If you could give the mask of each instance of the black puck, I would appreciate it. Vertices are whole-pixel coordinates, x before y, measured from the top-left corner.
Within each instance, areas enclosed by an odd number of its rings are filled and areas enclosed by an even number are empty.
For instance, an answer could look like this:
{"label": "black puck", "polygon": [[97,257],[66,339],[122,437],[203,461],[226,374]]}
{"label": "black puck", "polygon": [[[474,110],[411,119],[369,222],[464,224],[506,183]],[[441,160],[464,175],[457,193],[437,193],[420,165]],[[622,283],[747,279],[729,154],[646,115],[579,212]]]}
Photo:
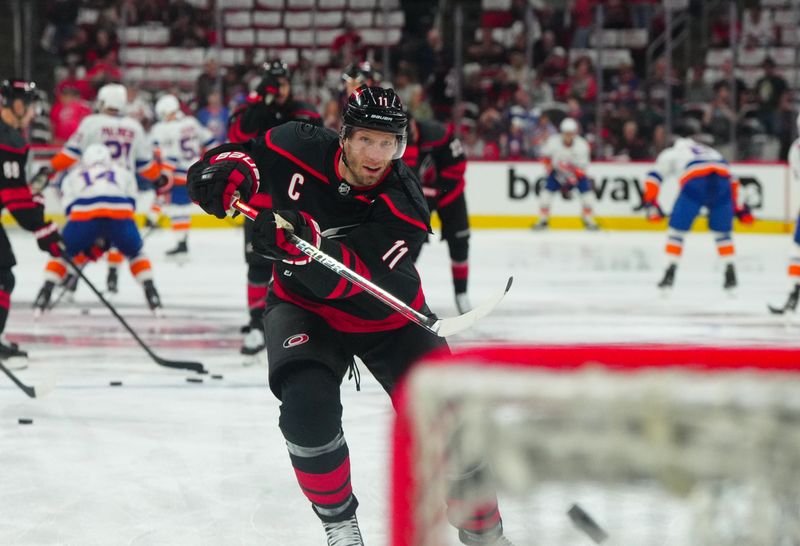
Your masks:
{"label": "black puck", "polygon": [[115,387],[121,386],[123,385],[122,381],[111,381],[109,384],[110,386]]}
{"label": "black puck", "polygon": [[218,380],[222,380],[223,379],[223,375],[219,374],[211,375],[212,379]]}
{"label": "black puck", "polygon": [[23,425],[28,425],[33,424],[33,419],[27,418],[19,418],[18,420],[18,424]]}
{"label": "black puck", "polygon": [[194,383],[203,383],[203,379],[201,378],[191,377],[187,377],[186,380],[187,382]]}

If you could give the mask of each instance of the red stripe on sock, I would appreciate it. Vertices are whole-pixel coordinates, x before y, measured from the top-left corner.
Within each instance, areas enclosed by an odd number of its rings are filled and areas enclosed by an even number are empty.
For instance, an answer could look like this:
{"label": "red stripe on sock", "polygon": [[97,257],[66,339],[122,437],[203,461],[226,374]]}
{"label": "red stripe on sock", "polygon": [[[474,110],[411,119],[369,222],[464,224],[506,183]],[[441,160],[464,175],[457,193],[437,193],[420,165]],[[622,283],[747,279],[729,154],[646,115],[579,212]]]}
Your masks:
{"label": "red stripe on sock", "polygon": [[350,483],[350,462],[348,455],[339,467],[327,473],[317,474],[303,472],[295,468],[294,470],[300,485],[305,495],[314,503],[325,505],[333,505],[344,501],[352,492],[352,487]]}
{"label": "red stripe on sock", "polygon": [[4,291],[0,291],[0,308],[6,309],[6,310],[10,308],[10,293]]}
{"label": "red stripe on sock", "polygon": [[262,286],[248,283],[247,288],[247,293],[248,307],[251,309],[265,306],[268,289],[266,285]]}
{"label": "red stripe on sock", "polygon": [[464,280],[468,279],[469,271],[469,264],[452,264],[451,267],[452,274],[452,278],[456,280]]}

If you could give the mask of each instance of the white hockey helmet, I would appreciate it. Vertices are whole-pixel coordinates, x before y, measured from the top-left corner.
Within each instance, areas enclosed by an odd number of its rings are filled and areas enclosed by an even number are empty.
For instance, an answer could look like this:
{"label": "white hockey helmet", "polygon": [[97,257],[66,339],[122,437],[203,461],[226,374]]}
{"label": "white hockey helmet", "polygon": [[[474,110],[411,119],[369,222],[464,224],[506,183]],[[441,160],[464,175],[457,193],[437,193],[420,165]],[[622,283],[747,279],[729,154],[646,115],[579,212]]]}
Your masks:
{"label": "white hockey helmet", "polygon": [[163,120],[170,115],[181,112],[180,103],[178,99],[173,94],[167,94],[159,98],[155,106],[155,112],[158,119]]}
{"label": "white hockey helmet", "polygon": [[97,97],[98,105],[98,109],[103,110],[108,109],[122,112],[127,104],[127,89],[121,84],[111,83],[105,85],[99,89]]}
{"label": "white hockey helmet", "polygon": [[108,148],[103,143],[93,143],[88,146],[83,153],[81,161],[84,166],[89,167],[98,164],[109,164],[111,161],[111,154]]}
{"label": "white hockey helmet", "polygon": [[559,127],[559,131],[562,133],[570,133],[577,134],[579,131],[579,126],[576,120],[572,118],[568,117],[562,120]]}

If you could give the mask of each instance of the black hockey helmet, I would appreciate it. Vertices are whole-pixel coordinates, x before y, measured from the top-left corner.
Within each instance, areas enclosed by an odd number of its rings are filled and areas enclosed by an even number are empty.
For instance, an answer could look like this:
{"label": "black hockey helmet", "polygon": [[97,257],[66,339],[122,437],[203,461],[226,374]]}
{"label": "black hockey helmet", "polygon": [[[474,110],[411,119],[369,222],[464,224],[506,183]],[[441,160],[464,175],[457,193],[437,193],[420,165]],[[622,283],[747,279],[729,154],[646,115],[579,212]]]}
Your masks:
{"label": "black hockey helmet", "polygon": [[275,97],[278,93],[281,79],[290,80],[291,75],[287,63],[279,58],[266,62],[262,65],[263,75],[255,90],[256,94],[268,105],[271,104]]}
{"label": "black hockey helmet", "polygon": [[37,98],[37,90],[35,82],[22,79],[5,79],[0,84],[0,105],[5,106],[10,106],[14,100],[21,99],[27,105],[33,103]]}
{"label": "black hockey helmet", "polygon": [[387,89],[376,86],[361,86],[350,95],[343,111],[343,124],[340,136],[343,139],[349,138],[353,130],[358,128],[367,129],[394,134],[397,138],[397,148],[392,159],[399,159],[404,153],[407,141],[408,116],[404,109],[402,102],[393,89]]}
{"label": "black hockey helmet", "polygon": [[342,75],[342,81],[362,84],[368,84],[368,82],[377,83],[380,78],[379,74],[372,67],[371,63],[364,61],[365,62],[352,63],[346,67]]}

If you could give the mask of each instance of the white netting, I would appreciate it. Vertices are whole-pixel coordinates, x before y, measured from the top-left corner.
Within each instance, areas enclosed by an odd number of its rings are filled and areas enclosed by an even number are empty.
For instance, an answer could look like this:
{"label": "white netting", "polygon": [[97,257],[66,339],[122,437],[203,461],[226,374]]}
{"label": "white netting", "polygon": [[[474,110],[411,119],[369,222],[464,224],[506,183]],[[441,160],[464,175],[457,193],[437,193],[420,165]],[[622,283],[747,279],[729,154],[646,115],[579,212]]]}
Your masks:
{"label": "white netting", "polygon": [[492,468],[492,477],[473,484],[473,498],[478,505],[493,495],[496,487],[507,534],[517,546],[594,544],[585,531],[578,530],[566,513],[575,502],[581,506],[610,536],[604,544],[647,546],[779,546],[800,545],[800,370],[718,370],[678,367],[614,370],[590,364],[576,369],[557,369],[534,365],[494,365],[462,358],[456,364],[416,368],[409,380],[403,418],[408,418],[410,439],[394,449],[410,449],[409,474],[415,486],[404,496],[412,509],[408,521],[395,530],[395,545],[434,546],[457,544],[456,533],[448,527],[443,505],[451,477],[484,461]]}

